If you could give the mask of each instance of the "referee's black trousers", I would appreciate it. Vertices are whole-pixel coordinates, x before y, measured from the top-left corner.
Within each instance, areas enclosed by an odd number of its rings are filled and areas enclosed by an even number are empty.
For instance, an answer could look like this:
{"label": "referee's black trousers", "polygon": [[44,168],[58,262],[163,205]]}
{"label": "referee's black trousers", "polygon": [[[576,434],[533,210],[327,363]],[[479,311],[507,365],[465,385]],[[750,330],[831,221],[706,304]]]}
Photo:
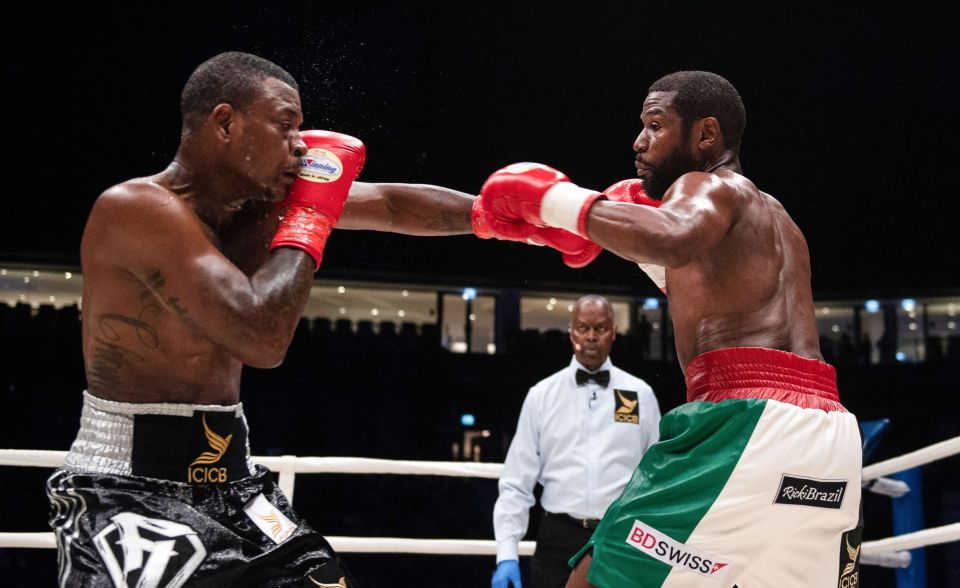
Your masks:
{"label": "referee's black trousers", "polygon": [[533,588],[564,588],[572,570],[568,564],[569,559],[585,545],[593,533],[593,529],[588,529],[565,516],[545,512],[538,531],[536,549],[532,559],[532,580]]}

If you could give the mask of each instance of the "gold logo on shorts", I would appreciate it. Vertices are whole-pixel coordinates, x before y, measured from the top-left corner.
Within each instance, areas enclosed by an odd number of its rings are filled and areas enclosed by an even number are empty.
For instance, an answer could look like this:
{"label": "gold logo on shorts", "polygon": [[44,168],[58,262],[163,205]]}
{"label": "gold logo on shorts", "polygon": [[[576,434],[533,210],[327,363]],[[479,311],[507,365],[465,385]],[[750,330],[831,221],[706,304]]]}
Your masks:
{"label": "gold logo on shorts", "polygon": [[856,569],[860,550],[863,545],[860,545],[855,549],[850,545],[848,537],[845,537],[846,548],[847,554],[850,560],[846,565],[841,574],[841,576],[848,576]]}
{"label": "gold logo on shorts", "polygon": [[210,429],[206,422],[204,413],[202,421],[207,442],[212,450],[201,453],[188,467],[188,483],[222,483],[228,481],[227,468],[223,467],[193,467],[197,466],[207,466],[220,462],[232,439],[233,434],[222,437]]}
{"label": "gold logo on shorts", "polygon": [[619,390],[615,390],[616,405],[615,414],[615,421],[635,424],[639,424],[639,420],[638,405],[639,401],[637,392]]}
{"label": "gold logo on shorts", "polygon": [[[837,584],[838,588],[858,588],[860,584],[859,579],[859,557],[862,545],[861,543],[862,529],[862,514],[858,526],[842,534],[839,557],[840,570],[838,583]],[[852,545],[856,545],[855,549]]]}
{"label": "gold logo on shorts", "polygon": [[283,525],[277,513],[275,512],[271,512],[264,515],[257,514],[258,517],[270,524],[270,530],[273,537],[278,544],[287,538],[292,530],[288,531],[284,536],[283,531]]}

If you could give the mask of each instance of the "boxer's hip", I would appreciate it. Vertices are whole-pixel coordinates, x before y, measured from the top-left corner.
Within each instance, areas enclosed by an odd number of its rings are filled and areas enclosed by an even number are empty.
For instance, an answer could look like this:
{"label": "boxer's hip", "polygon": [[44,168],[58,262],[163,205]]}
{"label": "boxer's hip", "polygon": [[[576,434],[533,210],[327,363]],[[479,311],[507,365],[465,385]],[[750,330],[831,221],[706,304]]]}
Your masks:
{"label": "boxer's hip", "polygon": [[246,478],[254,472],[250,457],[246,423],[241,404],[228,406],[163,403],[126,403],[104,400],[85,392],[79,433],[66,457],[64,468],[72,472],[155,478],[186,484],[223,484]]}
{"label": "boxer's hip", "polygon": [[829,412],[834,411],[847,412],[839,400],[836,382],[836,373],[833,366],[818,360],[806,358],[784,351],[755,347],[720,349],[703,353],[690,362],[685,371],[688,401],[720,402],[724,400],[749,398],[771,400],[792,404],[802,408],[816,408]]}
{"label": "boxer's hip", "polygon": [[[841,539],[857,548],[857,539],[851,539],[859,518],[861,453],[857,419],[838,402],[833,367],[788,353],[763,349],[732,349],[704,354],[689,364],[686,375],[691,401],[666,413],[660,422],[660,441],[648,450],[620,497],[610,506],[590,542],[574,559],[593,549],[589,580],[598,586],[678,586],[702,576],[719,580],[725,587],[756,572],[775,578],[796,573],[797,566],[809,568],[797,578],[823,573],[806,586],[837,585],[836,570],[821,565],[839,552]],[[770,585],[796,585],[773,580]]]}

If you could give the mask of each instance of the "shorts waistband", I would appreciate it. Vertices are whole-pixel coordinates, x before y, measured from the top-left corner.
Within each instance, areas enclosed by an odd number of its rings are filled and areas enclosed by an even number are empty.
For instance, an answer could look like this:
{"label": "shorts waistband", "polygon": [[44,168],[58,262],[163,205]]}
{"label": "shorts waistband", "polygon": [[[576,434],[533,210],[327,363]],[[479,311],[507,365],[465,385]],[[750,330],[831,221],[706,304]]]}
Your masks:
{"label": "shorts waistband", "polygon": [[818,408],[828,411],[846,411],[839,401],[834,367],[822,361],[802,357],[793,353],[773,349],[754,347],[742,347],[713,350],[699,355],[687,366],[685,375],[688,401],[708,401],[715,402],[730,399],[755,398],[776,400],[807,408]]}
{"label": "shorts waistband", "polygon": [[225,406],[172,403],[128,403],[106,400],[84,391],[80,429],[65,459],[65,468],[76,472],[149,477],[189,483],[226,483],[254,473],[247,437],[247,426],[241,404]]}

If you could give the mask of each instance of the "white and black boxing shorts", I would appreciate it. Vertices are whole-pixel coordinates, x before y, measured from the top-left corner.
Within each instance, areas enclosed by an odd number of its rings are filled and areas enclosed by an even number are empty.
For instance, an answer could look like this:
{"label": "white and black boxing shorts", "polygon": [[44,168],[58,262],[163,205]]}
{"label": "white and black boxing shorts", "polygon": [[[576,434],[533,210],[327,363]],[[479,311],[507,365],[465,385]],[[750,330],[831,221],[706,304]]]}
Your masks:
{"label": "white and black boxing shorts", "polygon": [[81,428],[62,469],[57,470],[46,483],[51,506],[50,524],[57,540],[60,587],[117,587],[242,586],[271,587],[304,586],[352,587],[357,585],[327,541],[295,513],[267,470],[250,462],[246,426],[241,406],[204,406],[180,404],[131,404],[106,401],[85,393]]}

